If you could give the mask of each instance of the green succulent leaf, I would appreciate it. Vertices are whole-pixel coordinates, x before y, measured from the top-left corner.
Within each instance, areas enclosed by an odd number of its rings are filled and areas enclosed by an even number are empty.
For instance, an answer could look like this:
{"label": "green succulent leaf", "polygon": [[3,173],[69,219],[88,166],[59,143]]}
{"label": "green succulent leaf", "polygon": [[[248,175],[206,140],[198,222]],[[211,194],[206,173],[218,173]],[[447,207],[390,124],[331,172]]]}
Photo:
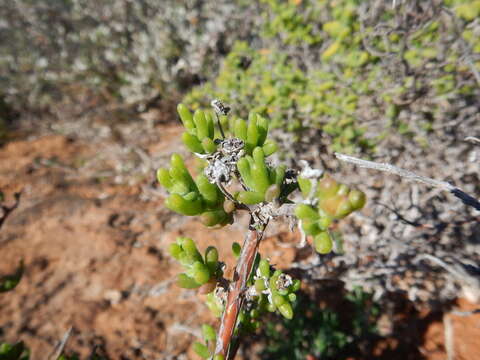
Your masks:
{"label": "green succulent leaf", "polygon": [[240,139],[246,143],[247,141],[247,123],[242,119],[238,119],[235,121],[234,128],[234,136]]}
{"label": "green succulent leaf", "polygon": [[189,150],[195,153],[204,154],[205,152],[204,148],[198,138],[198,137],[187,132],[182,133],[182,140]]}
{"label": "green succulent leaf", "polygon": [[234,242],[232,244],[232,251],[235,257],[238,258],[240,257],[241,249],[240,243]]}
{"label": "green succulent leaf", "polygon": [[191,216],[198,215],[203,212],[204,208],[203,201],[199,198],[192,200],[188,200],[184,197],[178,194],[172,194],[166,199],[165,204],[166,207],[176,212],[184,215]]}
{"label": "green succulent leaf", "polygon": [[263,201],[265,196],[261,193],[252,191],[242,191],[238,193],[237,198],[238,201],[244,204],[251,205],[257,204]]}
{"label": "green succulent leaf", "polygon": [[193,121],[193,117],[191,113],[185,105],[181,104],[180,103],[177,107],[177,111],[180,117],[183,124],[187,130],[191,131],[195,129],[195,126]]}
{"label": "green succulent leaf", "polygon": [[295,215],[299,218],[303,220],[306,219],[316,220],[320,218],[320,217],[317,211],[312,207],[308,205],[304,204],[298,204],[295,208]]}
{"label": "green succulent leaf", "polygon": [[194,263],[192,267],[193,273],[193,278],[195,282],[201,285],[205,284],[206,283],[210,280],[211,275],[208,266],[206,265],[202,262],[199,261]]}
{"label": "green succulent leaf", "polygon": [[242,180],[246,185],[249,189],[254,189],[255,183],[251,173],[250,163],[248,159],[248,155],[238,160],[237,164],[237,168],[241,176]]}
{"label": "green succulent leaf", "polygon": [[266,157],[270,156],[278,150],[278,146],[277,143],[272,140],[266,140],[262,147],[263,150]]}
{"label": "green succulent leaf", "polygon": [[202,141],[201,145],[205,151],[207,153],[211,154],[217,151],[217,146],[211,138],[204,138]]}
{"label": "green succulent leaf", "polygon": [[205,201],[208,206],[212,207],[220,203],[225,198],[216,185],[210,183],[205,175],[201,174],[196,178],[195,182],[199,192]]}
{"label": "green succulent leaf", "polygon": [[318,253],[323,254],[327,254],[331,251],[333,246],[333,242],[328,232],[325,231],[318,234],[314,237],[314,243],[315,249]]}
{"label": "green succulent leaf", "polygon": [[278,307],[279,312],[287,319],[292,319],[293,317],[293,309],[290,303],[288,302],[286,302],[284,303]]}
{"label": "green succulent leaf", "polygon": [[218,251],[215,247],[211,246],[209,246],[205,251],[205,262],[208,267],[211,274],[213,274],[216,272],[219,262],[218,263],[219,256]]}
{"label": "green succulent leaf", "polygon": [[308,219],[302,219],[302,228],[306,234],[307,235],[315,236],[315,235],[319,234],[322,230],[319,225],[318,221],[306,218]]}
{"label": "green succulent leaf", "polygon": [[261,259],[259,263],[258,268],[260,272],[261,276],[262,276],[268,279],[269,277],[270,279],[270,265],[268,261],[264,259]]}
{"label": "green succulent leaf", "polygon": [[158,182],[168,190],[170,191],[172,189],[173,185],[173,183],[169,173],[168,170],[161,168],[157,170],[157,178]]}
{"label": "green succulent leaf", "polygon": [[300,189],[302,193],[302,196],[306,199],[308,198],[311,192],[312,186],[311,181],[308,179],[300,177],[297,178],[297,179],[299,186]]}
{"label": "green succulent leaf", "polygon": [[197,355],[198,355],[204,359],[208,359],[210,356],[210,352],[207,346],[198,342],[194,342],[193,345],[193,349]]}
{"label": "green succulent leaf", "polygon": [[205,341],[215,341],[216,339],[216,333],[213,327],[207,324],[203,324],[202,327],[202,331],[203,337]]}
{"label": "green succulent leaf", "polygon": [[177,281],[177,285],[180,287],[188,289],[192,289],[197,288],[201,286],[201,284],[197,283],[194,279],[183,273],[182,273],[178,275]]}
{"label": "green succulent leaf", "polygon": [[366,202],[366,196],[364,192],[357,190],[351,190],[348,196],[348,199],[353,209],[353,210],[357,210],[363,208]]}
{"label": "green succulent leaf", "polygon": [[169,247],[169,251],[170,255],[176,259],[176,260],[180,260],[181,255],[183,252],[183,248],[182,250],[181,246],[176,243],[171,243]]}
{"label": "green succulent leaf", "polygon": [[228,224],[232,222],[232,214],[230,214],[226,213],[222,208],[219,210],[215,210],[207,211],[201,214],[201,221],[204,225],[209,227],[216,226],[223,226]]}
{"label": "green succulent leaf", "polygon": [[209,128],[206,117],[204,112],[200,110],[196,110],[194,114],[193,119],[194,122],[197,130],[197,136],[200,141],[204,140],[203,139],[208,137],[209,133]]}
{"label": "green succulent leaf", "polygon": [[247,130],[247,139],[246,143],[247,151],[249,152],[255,148],[257,146],[260,134],[259,133],[257,125],[257,114],[253,113],[250,113],[249,118]]}

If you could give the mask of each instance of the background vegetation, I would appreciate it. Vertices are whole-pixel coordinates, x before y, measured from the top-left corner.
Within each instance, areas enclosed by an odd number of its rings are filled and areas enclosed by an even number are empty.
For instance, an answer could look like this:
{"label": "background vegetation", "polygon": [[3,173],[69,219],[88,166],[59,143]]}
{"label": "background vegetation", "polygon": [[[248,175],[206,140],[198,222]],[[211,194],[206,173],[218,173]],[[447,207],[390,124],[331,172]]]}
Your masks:
{"label": "background vegetation", "polygon": [[460,0],[398,1],[391,2],[346,0],[324,1],[280,1],[276,0],[207,2],[201,1],[121,1],[59,0],[39,3],[26,0],[18,0],[1,4],[0,45],[2,53],[0,60],[0,80],[3,122],[12,117],[7,112],[58,108],[60,103],[81,101],[87,109],[89,96],[95,95],[106,101],[132,105],[138,111],[173,91],[188,92],[186,102],[194,107],[205,106],[213,96],[235,104],[239,116],[245,116],[250,109],[269,116],[277,126],[300,137],[309,129],[321,129],[332,143],[331,149],[349,152],[372,151],[392,130],[414,138],[422,146],[426,146],[428,134],[437,125],[462,112],[478,97],[480,47],[478,18],[480,5],[477,1]]}

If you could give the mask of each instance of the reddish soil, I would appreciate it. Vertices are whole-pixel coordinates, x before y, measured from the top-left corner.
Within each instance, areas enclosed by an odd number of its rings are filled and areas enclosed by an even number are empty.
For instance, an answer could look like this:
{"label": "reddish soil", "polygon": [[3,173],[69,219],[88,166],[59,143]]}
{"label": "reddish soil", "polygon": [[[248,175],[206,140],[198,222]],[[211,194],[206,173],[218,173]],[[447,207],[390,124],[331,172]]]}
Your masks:
{"label": "reddish soil", "polygon": [[[116,184],[100,177],[82,176],[77,164],[106,149],[56,134],[29,140],[14,141],[0,148],[0,188],[6,195],[5,203],[12,203],[15,191],[22,191],[19,207],[9,215],[0,232],[0,274],[11,273],[23,258],[25,265],[25,274],[18,287],[12,292],[0,294],[0,340],[12,341],[23,340],[31,348],[33,360],[47,358],[69,327],[74,327],[66,348],[86,359],[95,344],[99,353],[114,359],[197,359],[190,348],[199,333],[200,324],[216,322],[195,291],[179,289],[172,280],[181,268],[166,253],[167,246],[180,234],[190,236],[199,241],[202,249],[214,243],[230,266],[234,262],[229,251],[232,241],[242,242],[241,224],[215,231],[203,228],[195,219],[176,216],[163,208],[161,196],[145,201],[142,186],[154,183],[154,173],[136,185]],[[392,320],[397,332],[377,345],[371,358],[421,358],[434,360],[446,358],[443,314],[426,311],[423,315],[406,307]],[[451,314],[454,359],[480,359],[480,314],[464,317]],[[273,229],[278,234],[268,238],[261,247],[280,266],[290,264],[296,253],[290,245],[292,237]],[[148,155],[173,152],[178,145],[174,142],[179,130],[174,126],[166,125],[156,129],[160,142],[147,148]],[[461,310],[471,310],[475,306],[460,299],[458,306]]]}

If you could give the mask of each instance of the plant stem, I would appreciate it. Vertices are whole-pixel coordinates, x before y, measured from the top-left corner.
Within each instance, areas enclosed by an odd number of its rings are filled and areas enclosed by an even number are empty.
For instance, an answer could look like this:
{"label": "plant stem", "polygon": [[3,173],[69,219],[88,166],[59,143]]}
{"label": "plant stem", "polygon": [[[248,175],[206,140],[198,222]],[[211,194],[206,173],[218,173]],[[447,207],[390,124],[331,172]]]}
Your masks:
{"label": "plant stem", "polygon": [[230,286],[224,311],[222,315],[221,324],[218,332],[215,353],[222,355],[227,359],[232,359],[235,355],[237,348],[231,349],[232,340],[238,316],[241,310],[245,297],[245,292],[247,289],[247,284],[258,249],[259,244],[262,238],[266,224],[263,224],[261,231],[250,227],[243,245],[239,260],[236,266],[232,282]]}

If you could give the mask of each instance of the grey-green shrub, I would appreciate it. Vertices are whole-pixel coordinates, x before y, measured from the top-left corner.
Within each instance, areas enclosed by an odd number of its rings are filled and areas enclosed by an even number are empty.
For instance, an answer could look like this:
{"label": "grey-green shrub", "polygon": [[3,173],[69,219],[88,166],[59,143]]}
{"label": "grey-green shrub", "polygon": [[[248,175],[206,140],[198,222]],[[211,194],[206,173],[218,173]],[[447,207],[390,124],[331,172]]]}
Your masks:
{"label": "grey-green shrub", "polygon": [[246,6],[244,2],[190,0],[186,1],[168,0],[157,1],[153,0],[126,1],[57,0],[45,1],[17,0],[0,2],[0,97],[4,96],[7,102],[22,110],[27,107],[44,108],[54,105],[69,95],[78,95],[79,91],[97,96],[104,96],[106,100],[141,105],[156,96],[188,86],[193,82],[205,79],[215,70],[223,53],[227,52],[234,40],[248,36],[251,29],[248,21],[238,16]]}

